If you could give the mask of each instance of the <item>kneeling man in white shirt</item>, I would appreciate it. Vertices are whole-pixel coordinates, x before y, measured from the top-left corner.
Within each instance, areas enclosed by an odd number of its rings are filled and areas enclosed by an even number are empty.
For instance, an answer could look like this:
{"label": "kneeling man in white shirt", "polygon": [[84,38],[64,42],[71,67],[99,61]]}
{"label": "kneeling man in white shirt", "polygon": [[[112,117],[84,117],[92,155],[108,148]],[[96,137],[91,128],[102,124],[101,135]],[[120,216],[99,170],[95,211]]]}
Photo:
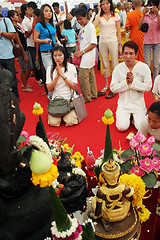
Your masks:
{"label": "kneeling man in white shirt", "polygon": [[128,129],[130,125],[130,120],[132,114],[133,117],[133,122],[136,129],[139,130],[140,125],[146,113],[146,109],[144,97],[144,92],[148,92],[151,90],[152,84],[151,76],[151,72],[147,64],[136,60],[137,52],[138,52],[138,48],[137,44],[133,41],[129,41],[124,44],[122,49],[123,53],[124,62],[117,65],[113,71],[111,84],[110,87],[111,91],[115,93],[119,93],[118,105],[116,113],[116,126],[119,131],[124,131]]}

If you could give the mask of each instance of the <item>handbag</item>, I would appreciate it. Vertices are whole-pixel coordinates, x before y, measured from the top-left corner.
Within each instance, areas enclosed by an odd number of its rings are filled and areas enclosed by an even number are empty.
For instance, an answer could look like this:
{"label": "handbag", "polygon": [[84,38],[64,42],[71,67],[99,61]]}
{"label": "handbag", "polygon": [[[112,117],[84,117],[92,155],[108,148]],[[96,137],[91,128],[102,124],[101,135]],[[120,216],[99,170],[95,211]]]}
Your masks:
{"label": "handbag", "polygon": [[51,116],[56,117],[63,117],[70,112],[73,108],[73,107],[68,100],[67,100],[62,97],[55,97],[54,99],[50,100],[50,101],[47,108],[48,110],[48,112]]}
{"label": "handbag", "polygon": [[76,89],[77,96],[72,99],[73,105],[75,109],[78,119],[78,121],[79,123],[88,116],[88,114],[84,103],[84,99],[82,95],[82,93],[81,95],[78,91],[78,89]]}
{"label": "handbag", "polygon": [[[19,43],[14,41],[13,39],[9,40],[11,41],[13,48],[13,53],[16,58],[22,56],[23,54],[23,50]],[[5,18],[3,18],[6,29],[6,32],[8,32],[8,27],[6,23]]]}
{"label": "handbag", "polygon": [[148,23],[143,23],[140,29],[142,32],[147,32],[149,28],[149,27]]}
{"label": "handbag", "polygon": [[[75,65],[79,66],[81,62],[81,57],[78,57],[78,58],[74,56],[72,60],[72,63]],[[81,31],[81,29],[79,35],[78,39],[78,43],[77,52],[79,52],[80,46],[80,45]]]}
{"label": "handbag", "polygon": [[22,56],[23,52],[23,51],[20,45],[18,44],[20,43],[18,43],[13,40],[11,40],[13,47],[13,53],[16,58]]}

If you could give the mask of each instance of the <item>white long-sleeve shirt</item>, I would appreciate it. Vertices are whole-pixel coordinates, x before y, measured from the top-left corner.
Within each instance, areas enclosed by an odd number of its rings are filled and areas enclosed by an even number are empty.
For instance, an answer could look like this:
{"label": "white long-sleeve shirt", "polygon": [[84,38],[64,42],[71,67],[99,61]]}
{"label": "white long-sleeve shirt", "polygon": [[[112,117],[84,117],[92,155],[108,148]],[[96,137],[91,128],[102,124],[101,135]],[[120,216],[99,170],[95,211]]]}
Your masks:
{"label": "white long-sleeve shirt", "polygon": [[140,62],[137,62],[132,71],[134,78],[132,84],[127,84],[126,80],[126,76],[127,72],[131,72],[130,71],[126,65],[125,62],[123,62],[117,65],[114,70],[112,75],[112,79],[110,87],[111,91],[115,93],[119,93],[118,108],[129,109],[127,110],[141,108],[146,108],[145,105],[144,96],[144,92],[149,92],[152,86],[151,73],[151,72],[147,64],[143,63],[139,61]]}

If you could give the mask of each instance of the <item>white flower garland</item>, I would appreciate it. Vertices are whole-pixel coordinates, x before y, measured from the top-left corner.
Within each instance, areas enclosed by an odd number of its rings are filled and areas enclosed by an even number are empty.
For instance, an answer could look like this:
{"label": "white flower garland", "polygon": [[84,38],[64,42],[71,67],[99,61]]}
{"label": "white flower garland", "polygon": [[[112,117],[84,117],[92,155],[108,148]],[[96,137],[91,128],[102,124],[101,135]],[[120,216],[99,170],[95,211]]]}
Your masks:
{"label": "white flower garland", "polygon": [[29,141],[30,143],[39,149],[39,150],[47,155],[52,161],[52,155],[50,149],[47,144],[47,143],[43,141],[43,139],[35,135],[34,136],[30,136]]}
{"label": "white flower garland", "polygon": [[71,236],[73,232],[74,233],[75,232],[78,226],[78,224],[77,219],[73,218],[73,219],[70,218],[69,215],[68,216],[70,219],[71,223],[72,224],[70,229],[65,231],[59,232],[57,228],[55,220],[53,223],[52,221],[52,224],[51,231],[53,235],[54,235],[58,238],[60,238],[60,237],[65,239],[67,237]]}
{"label": "white flower garland", "polygon": [[80,175],[84,177],[86,177],[86,173],[81,169],[77,167],[76,167],[72,169],[72,173]]}

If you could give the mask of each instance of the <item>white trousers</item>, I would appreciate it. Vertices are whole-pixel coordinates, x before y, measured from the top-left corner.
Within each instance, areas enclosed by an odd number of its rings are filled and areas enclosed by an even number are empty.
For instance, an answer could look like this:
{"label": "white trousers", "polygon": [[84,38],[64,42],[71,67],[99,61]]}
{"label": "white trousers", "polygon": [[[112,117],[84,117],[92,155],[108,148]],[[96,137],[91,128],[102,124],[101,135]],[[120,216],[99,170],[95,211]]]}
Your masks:
{"label": "white trousers", "polygon": [[133,116],[133,123],[136,129],[138,130],[140,129],[140,125],[144,118],[146,114],[146,108],[138,108],[131,111],[130,109],[118,108],[116,112],[116,126],[119,131],[124,131],[128,129],[130,125],[130,121],[131,113]]}
{"label": "white trousers", "polygon": [[99,45],[99,50],[102,61],[103,68],[103,72],[104,78],[106,78],[110,76],[111,74],[110,75],[110,70],[109,53],[111,57],[112,65],[113,69],[119,64],[118,55],[118,42],[116,41],[112,42],[108,42],[110,43],[104,42],[105,43],[100,42]]}

